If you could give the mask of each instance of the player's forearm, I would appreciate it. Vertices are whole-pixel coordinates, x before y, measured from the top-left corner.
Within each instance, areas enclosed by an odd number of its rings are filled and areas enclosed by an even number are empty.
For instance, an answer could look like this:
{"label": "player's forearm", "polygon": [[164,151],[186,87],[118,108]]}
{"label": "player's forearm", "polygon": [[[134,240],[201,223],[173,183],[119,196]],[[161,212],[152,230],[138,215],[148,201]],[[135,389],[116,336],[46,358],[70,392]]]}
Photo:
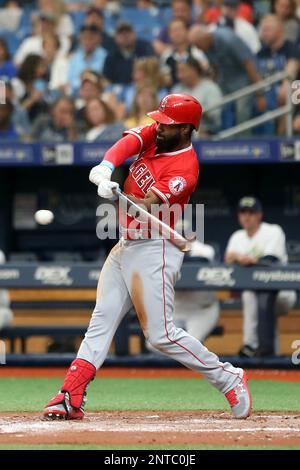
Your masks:
{"label": "player's forearm", "polygon": [[141,144],[138,138],[132,134],[128,134],[115,143],[106,153],[103,160],[107,165],[111,167],[112,170],[117,167],[121,165],[124,161],[133,156],[139,153],[141,149]]}

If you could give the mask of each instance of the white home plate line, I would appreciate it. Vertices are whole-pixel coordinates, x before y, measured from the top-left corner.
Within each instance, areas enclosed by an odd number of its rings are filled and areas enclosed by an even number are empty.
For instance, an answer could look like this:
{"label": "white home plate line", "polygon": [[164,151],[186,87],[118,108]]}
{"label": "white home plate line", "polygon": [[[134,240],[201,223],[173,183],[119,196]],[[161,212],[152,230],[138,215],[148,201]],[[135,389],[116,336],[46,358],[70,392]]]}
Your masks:
{"label": "white home plate line", "polygon": [[245,433],[263,432],[299,434],[300,430],[298,427],[286,426],[252,426],[246,425],[241,421],[238,428],[236,422],[232,423],[232,426],[220,426],[221,422],[215,423],[214,427],[210,424],[206,427],[196,425],[196,423],[187,422],[157,423],[143,423],[139,425],[135,423],[118,423],[118,429],[116,429],[116,423],[111,421],[99,423],[86,422],[82,423],[66,422],[40,422],[31,422],[33,423],[20,422],[0,424],[0,434],[14,434],[18,433],[43,434],[72,430],[72,432],[129,432],[162,432],[191,433],[220,433],[224,432],[231,433]]}

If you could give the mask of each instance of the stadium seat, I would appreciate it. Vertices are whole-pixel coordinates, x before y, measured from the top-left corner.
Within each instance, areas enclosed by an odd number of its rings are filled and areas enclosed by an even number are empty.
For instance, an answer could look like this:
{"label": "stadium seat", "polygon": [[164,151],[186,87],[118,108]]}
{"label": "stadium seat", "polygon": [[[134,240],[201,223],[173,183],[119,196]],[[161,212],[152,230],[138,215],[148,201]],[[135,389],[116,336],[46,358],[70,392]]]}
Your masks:
{"label": "stadium seat", "polygon": [[13,57],[16,51],[19,47],[22,41],[22,38],[20,38],[18,33],[14,32],[6,31],[2,30],[0,34],[0,38],[4,40],[8,46],[8,50]]}
{"label": "stadium seat", "polygon": [[161,21],[159,9],[143,10],[131,7],[123,7],[121,10],[121,17],[128,22],[133,26],[138,38],[144,40],[151,41],[155,39],[158,35],[163,25]]}
{"label": "stadium seat", "polygon": [[69,14],[70,15],[74,25],[75,35],[78,35],[80,31],[80,29],[84,21],[85,17],[85,11],[80,10],[76,11],[70,11]]}

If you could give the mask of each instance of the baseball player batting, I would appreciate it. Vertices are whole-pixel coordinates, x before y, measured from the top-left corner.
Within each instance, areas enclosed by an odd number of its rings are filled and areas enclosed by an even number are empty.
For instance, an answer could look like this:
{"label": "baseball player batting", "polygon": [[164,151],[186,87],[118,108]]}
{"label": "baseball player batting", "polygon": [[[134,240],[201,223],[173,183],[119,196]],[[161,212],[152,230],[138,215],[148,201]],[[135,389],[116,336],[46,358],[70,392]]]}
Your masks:
{"label": "baseball player batting", "polygon": [[[87,332],[78,352],[77,358],[72,362],[60,391],[45,407],[44,416],[49,419],[83,419],[86,399],[86,389],[103,363],[118,325],[129,310],[134,306],[146,338],[154,348],[193,370],[203,374],[210,383],[226,396],[235,418],[247,418],[251,412],[251,396],[248,388],[246,373],[230,364],[220,362],[217,356],[182,329],[176,327],[173,321],[174,286],[180,271],[184,254],[166,239],[145,237],[137,239],[133,230],[127,230],[131,218],[127,215],[121,221],[123,236],[110,253],[101,271],[97,291],[96,305]],[[169,94],[161,101],[159,109],[148,114],[155,122],[146,126],[126,131],[123,137],[107,151],[103,161],[90,171],[90,181],[97,185],[99,197],[111,199],[119,184],[111,181],[112,172],[128,158],[137,155],[124,185],[124,192],[134,202],[150,210],[152,204],[179,204],[183,209],[197,185],[199,170],[198,159],[191,142],[192,133],[199,128],[202,111],[200,103],[192,96],[179,94]]]}

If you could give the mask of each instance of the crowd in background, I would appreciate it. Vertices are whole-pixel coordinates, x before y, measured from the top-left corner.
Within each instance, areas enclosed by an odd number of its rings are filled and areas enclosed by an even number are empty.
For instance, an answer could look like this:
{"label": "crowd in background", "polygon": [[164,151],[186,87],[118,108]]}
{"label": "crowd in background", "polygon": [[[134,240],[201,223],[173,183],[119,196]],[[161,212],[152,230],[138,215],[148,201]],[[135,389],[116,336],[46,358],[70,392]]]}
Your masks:
{"label": "crowd in background", "polygon": [[[0,80],[5,82],[6,104],[0,104],[0,140],[49,141],[80,140],[85,141],[114,141],[120,137],[125,129],[149,123],[146,113],[154,109],[167,92],[189,93],[196,97],[206,110],[219,103],[223,96],[280,71],[287,71],[291,80],[297,80],[299,74],[300,44],[300,5],[294,0],[284,0],[245,2],[238,0],[177,0],[161,2],[145,0],[126,2],[103,0],[38,0],[34,1],[0,0]],[[289,96],[288,81],[284,80],[252,96],[241,98],[235,103],[204,113],[199,136],[206,137],[285,104]],[[257,135],[283,135],[285,131],[285,119],[276,119],[251,131]],[[293,125],[295,133],[300,133],[300,110],[295,107]]]}

